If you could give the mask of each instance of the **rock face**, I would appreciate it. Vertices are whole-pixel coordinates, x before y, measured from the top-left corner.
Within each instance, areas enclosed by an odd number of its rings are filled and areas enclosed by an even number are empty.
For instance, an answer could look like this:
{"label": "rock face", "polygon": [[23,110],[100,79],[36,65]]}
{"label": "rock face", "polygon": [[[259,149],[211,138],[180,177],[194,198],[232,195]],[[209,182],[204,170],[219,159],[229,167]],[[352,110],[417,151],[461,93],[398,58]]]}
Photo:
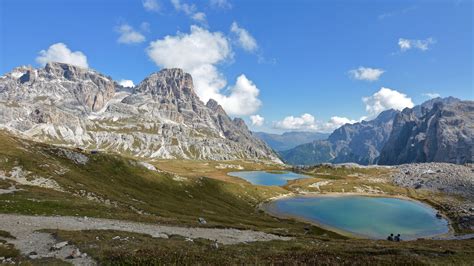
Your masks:
{"label": "rock face", "polygon": [[407,163],[428,162],[444,162],[461,164],[474,162],[474,101],[462,101],[453,97],[432,99],[411,109],[407,108],[401,112],[390,110],[382,112],[376,119],[353,124],[347,124],[337,129],[325,141],[316,141],[298,146],[293,149],[281,152],[283,159],[290,164],[299,164],[306,165],[329,162],[334,163],[342,163],[351,162],[365,165],[372,164],[394,165]]}
{"label": "rock face", "polygon": [[109,150],[130,155],[151,158],[169,158],[221,160],[246,159],[280,162],[275,153],[264,143],[253,136],[241,119],[231,120],[219,104],[211,99],[205,106],[194,92],[192,77],[180,69],[165,69],[148,77],[132,89],[123,88],[110,78],[92,70],[61,63],[49,63],[43,68],[20,67],[0,77],[0,126],[23,136],[39,141],[89,149]]}
{"label": "rock face", "polygon": [[359,123],[344,125],[337,129],[329,136],[327,140],[320,140],[298,146],[293,149],[281,152],[283,159],[290,164],[297,164],[308,165],[327,162],[338,163],[352,162],[365,165],[375,163],[383,146],[388,139],[392,128],[393,119],[398,112],[394,110],[387,110],[378,115],[378,117],[370,121],[363,121]]}
{"label": "rock face", "polygon": [[422,107],[420,115],[417,115],[416,110],[407,108],[395,117],[393,129],[389,139],[383,148],[380,155],[379,164],[385,164],[389,165],[418,162],[445,162],[461,164],[473,162],[474,158],[474,101],[447,100],[433,103],[431,108]]}
{"label": "rock face", "polygon": [[254,135],[268,144],[272,148],[277,151],[283,151],[291,149],[299,145],[307,143],[318,140],[322,140],[326,139],[329,135],[328,133],[312,132],[286,132],[282,134],[274,134],[262,132],[253,132]]}

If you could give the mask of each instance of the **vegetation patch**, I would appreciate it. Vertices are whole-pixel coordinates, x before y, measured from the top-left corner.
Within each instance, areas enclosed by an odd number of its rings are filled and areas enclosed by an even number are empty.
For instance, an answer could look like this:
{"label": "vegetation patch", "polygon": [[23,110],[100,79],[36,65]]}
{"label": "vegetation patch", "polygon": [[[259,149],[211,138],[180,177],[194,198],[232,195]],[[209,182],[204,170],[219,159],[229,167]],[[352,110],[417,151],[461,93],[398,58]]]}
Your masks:
{"label": "vegetation patch", "polygon": [[474,240],[456,241],[438,241],[422,240],[396,243],[387,241],[363,240],[340,240],[328,238],[306,236],[290,241],[258,242],[234,245],[217,245],[211,241],[200,239],[190,241],[180,236],[172,236],[168,239],[153,238],[147,235],[114,231],[52,231],[61,240],[68,240],[102,264],[108,265],[141,264],[151,265],[158,264],[211,264],[228,265],[243,264],[288,265],[311,264],[365,265],[369,264],[384,265],[416,265],[427,264],[444,265],[448,264],[467,265],[471,263],[474,258]]}

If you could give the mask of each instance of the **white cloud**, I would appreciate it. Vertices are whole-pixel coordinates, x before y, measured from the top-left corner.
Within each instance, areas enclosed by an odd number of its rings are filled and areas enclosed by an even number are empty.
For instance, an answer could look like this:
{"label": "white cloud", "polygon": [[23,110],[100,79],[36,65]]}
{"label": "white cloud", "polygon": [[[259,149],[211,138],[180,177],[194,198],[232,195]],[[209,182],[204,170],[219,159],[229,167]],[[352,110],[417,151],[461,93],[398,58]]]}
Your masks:
{"label": "white cloud", "polygon": [[275,128],[287,130],[317,130],[315,118],[310,114],[306,113],[298,117],[292,116],[288,116],[283,119],[283,120],[275,122],[274,125]]}
{"label": "white cloud", "polygon": [[150,24],[147,22],[142,22],[140,26],[141,31],[146,32],[150,32]]}
{"label": "white cloud", "polygon": [[217,67],[218,65],[231,59],[233,56],[232,48],[227,38],[221,32],[211,32],[198,26],[192,25],[190,33],[179,33],[175,36],[166,36],[162,39],[151,42],[147,50],[148,55],[158,66],[168,68],[176,67],[181,68],[192,75],[194,80],[195,90],[197,94],[203,102],[207,102],[211,98],[219,102],[230,115],[248,115],[256,112],[261,105],[261,101],[258,99],[259,91],[255,84],[244,75],[240,75],[237,79],[235,85],[230,87],[227,94],[220,92],[226,87],[227,83],[225,78],[219,71]]}
{"label": "white cloud", "polygon": [[46,50],[41,50],[36,60],[39,64],[44,65],[49,62],[57,62],[70,64],[75,65],[81,67],[88,68],[87,58],[82,52],[78,51],[73,52],[63,43],[57,43],[52,45]]}
{"label": "white cloud", "polygon": [[231,25],[230,31],[233,33],[237,36],[237,43],[244,49],[251,52],[256,50],[258,47],[257,41],[255,39],[246,29],[239,27],[239,25],[234,21]]}
{"label": "white cloud", "polygon": [[336,116],[331,117],[328,122],[324,122],[318,121],[310,114],[306,113],[298,117],[292,116],[286,116],[283,120],[274,122],[273,124],[273,128],[294,131],[310,131],[327,132],[331,132],[335,129],[345,124],[351,124],[361,121],[353,120],[348,118]]}
{"label": "white cloud", "polygon": [[125,80],[123,79],[118,82],[120,86],[131,88],[135,86],[133,81],[131,80]]}
{"label": "white cloud", "polygon": [[185,13],[187,15],[191,15],[196,12],[196,6],[193,4],[182,3],[181,0],[171,0],[172,3],[174,7],[177,11],[181,11]]}
{"label": "white cloud", "polygon": [[118,27],[117,27],[116,31],[121,34],[120,35],[117,41],[120,43],[131,44],[136,43],[140,43],[145,41],[145,36],[133,29],[134,28],[127,24],[123,24]]}
{"label": "white cloud", "polygon": [[232,6],[228,0],[210,0],[210,2],[211,6],[217,8],[228,9],[232,8]]}
{"label": "white cloud", "polygon": [[436,41],[432,38],[431,37],[424,40],[413,40],[401,38],[399,39],[398,44],[402,52],[412,49],[418,49],[422,51],[424,51],[428,50],[430,45],[435,43]]}
{"label": "white cloud", "polygon": [[147,11],[156,12],[160,11],[160,4],[155,0],[143,0],[142,2],[143,6]]}
{"label": "white cloud", "polygon": [[229,114],[240,115],[249,115],[257,112],[261,105],[261,102],[258,98],[259,90],[252,81],[247,78],[244,74],[243,74],[238,77],[235,85],[230,88],[230,95],[216,94],[213,98],[218,101]]}
{"label": "white cloud", "polygon": [[193,13],[192,18],[194,20],[202,23],[206,23],[206,14],[202,12],[198,12],[194,14]]}
{"label": "white cloud", "polygon": [[362,121],[362,117],[360,121],[350,119],[345,117],[334,116],[332,117],[331,117],[329,121],[323,124],[320,131],[325,132],[329,132],[334,130],[338,128],[343,125],[348,124],[353,124]]}
{"label": "white cloud", "polygon": [[435,93],[433,92],[431,93],[423,93],[422,95],[431,99],[432,98],[437,98],[441,96],[439,93]]}
{"label": "white cloud", "polygon": [[185,3],[180,0],[171,0],[171,2],[176,11],[182,12],[188,16],[192,19],[203,24],[207,24],[205,13],[201,12],[198,11],[196,6],[195,4],[191,4]]}
{"label": "white cloud", "polygon": [[383,69],[379,69],[367,67],[361,67],[349,71],[349,75],[353,78],[359,80],[371,81],[375,81],[379,79],[381,75],[385,72]]}
{"label": "white cloud", "polygon": [[382,87],[379,91],[368,97],[363,97],[362,99],[366,106],[366,111],[368,112],[370,117],[374,117],[384,110],[390,109],[401,110],[407,107],[412,108],[414,104],[411,99],[406,95],[397,91],[388,88]]}
{"label": "white cloud", "polygon": [[254,115],[250,116],[251,121],[252,125],[257,126],[262,126],[264,122],[264,117],[261,116],[257,114],[258,115]]}

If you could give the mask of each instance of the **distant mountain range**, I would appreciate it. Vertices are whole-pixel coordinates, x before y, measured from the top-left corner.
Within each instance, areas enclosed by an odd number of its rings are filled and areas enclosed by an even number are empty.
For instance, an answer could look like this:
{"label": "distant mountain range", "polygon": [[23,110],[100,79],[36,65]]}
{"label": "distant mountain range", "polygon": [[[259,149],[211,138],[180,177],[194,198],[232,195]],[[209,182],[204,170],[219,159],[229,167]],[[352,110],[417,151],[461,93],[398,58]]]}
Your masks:
{"label": "distant mountain range", "polygon": [[301,131],[303,132],[286,132],[282,134],[276,134],[261,132],[252,132],[255,136],[264,141],[272,148],[277,151],[282,151],[291,149],[299,145],[317,140],[321,140],[325,139],[330,135],[329,133],[311,132],[307,132]]}
{"label": "distant mountain range", "polygon": [[352,162],[362,164],[397,164],[419,162],[437,162],[466,163],[473,162],[474,142],[474,101],[462,101],[453,97],[433,99],[411,109],[407,108],[402,111],[388,110],[381,113],[374,120],[344,125],[337,129],[325,140],[319,140],[300,145],[292,149],[280,152],[284,161],[290,164],[297,164],[308,165],[327,162],[336,163]]}
{"label": "distant mountain range", "polygon": [[253,160],[281,162],[273,150],[250,132],[242,119],[238,118],[231,119],[217,102],[211,99],[205,105],[194,92],[192,76],[179,69],[164,69],[149,76],[132,89],[122,87],[109,77],[93,70],[61,63],[49,63],[43,68],[19,67],[0,77],[0,127],[20,136],[43,142],[74,147],[112,151],[131,156],[150,158],[220,160],[249,159]]}
{"label": "distant mountain range", "polygon": [[416,109],[405,109],[395,117],[393,124],[393,128],[389,138],[381,151],[378,163],[392,165],[416,162],[447,162],[460,164],[474,162],[474,101],[462,101],[451,98],[449,98],[435,102],[431,102],[427,105],[421,105],[421,113],[417,114]]}

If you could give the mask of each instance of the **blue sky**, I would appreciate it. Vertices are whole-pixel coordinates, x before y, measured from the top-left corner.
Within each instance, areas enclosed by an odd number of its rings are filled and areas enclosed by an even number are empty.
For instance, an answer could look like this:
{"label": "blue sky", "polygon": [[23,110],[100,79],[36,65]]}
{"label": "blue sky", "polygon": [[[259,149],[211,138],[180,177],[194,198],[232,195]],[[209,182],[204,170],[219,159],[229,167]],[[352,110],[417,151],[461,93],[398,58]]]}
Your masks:
{"label": "blue sky", "polygon": [[[0,4],[0,73],[5,73],[20,65],[39,66],[45,62],[65,55],[70,61],[78,57],[64,52],[80,52],[89,67],[111,76],[117,80],[132,80],[136,85],[148,75],[164,67],[180,67],[193,74],[199,96],[205,101],[209,98],[216,98],[231,115],[243,117],[253,130],[279,132],[294,130],[330,131],[343,123],[369,119],[384,109],[409,107],[422,102],[435,95],[452,96],[470,100],[474,99],[473,74],[473,1],[447,1],[296,1],[270,0],[260,1],[206,0],[198,1],[156,0],[136,1],[74,0],[2,0]],[[50,48],[56,43],[64,43],[62,47]]]}

